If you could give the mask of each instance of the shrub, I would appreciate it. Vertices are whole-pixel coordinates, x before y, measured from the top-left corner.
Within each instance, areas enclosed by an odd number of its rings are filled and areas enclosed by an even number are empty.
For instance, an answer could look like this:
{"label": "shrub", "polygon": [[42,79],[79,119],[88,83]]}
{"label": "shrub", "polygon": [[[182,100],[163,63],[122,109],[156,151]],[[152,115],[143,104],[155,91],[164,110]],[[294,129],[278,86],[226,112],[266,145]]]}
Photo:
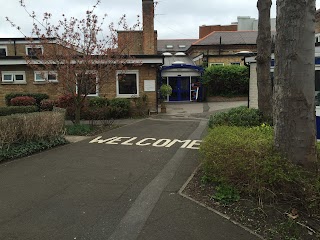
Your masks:
{"label": "shrub", "polygon": [[130,101],[129,99],[119,98],[114,98],[116,99],[112,99],[109,101],[110,111],[110,117],[113,118],[121,118],[129,116],[130,108]]}
{"label": "shrub", "polygon": [[86,135],[90,133],[93,129],[94,128],[90,125],[84,124],[75,124],[73,125],[67,125],[66,128],[66,134],[69,135]]}
{"label": "shrub", "polygon": [[220,185],[224,184],[232,187],[238,190],[240,194],[244,194],[255,198],[261,202],[279,202],[277,203],[289,202],[293,206],[302,206],[303,210],[307,210],[309,214],[320,213],[320,179],[300,167],[281,157],[273,148],[273,131],[272,127],[265,125],[251,128],[219,126],[211,129],[208,135],[204,140],[200,148],[202,156],[202,167],[205,175],[205,179]]}
{"label": "shrub", "polygon": [[10,106],[8,107],[0,107],[0,116],[5,116],[14,114],[23,113],[28,113],[37,112],[38,110],[39,109],[35,106]]}
{"label": "shrub", "polygon": [[0,162],[6,160],[13,159],[30,155],[31,154],[51,148],[57,146],[64,144],[68,143],[67,142],[64,137],[60,136],[51,138],[29,141],[21,144],[17,144],[9,148],[5,149],[0,149]]}
{"label": "shrub", "polygon": [[25,142],[53,137],[60,136],[64,133],[64,117],[62,113],[54,112],[36,112],[38,113],[20,114],[16,114],[8,116],[0,117],[0,148],[10,148],[11,145],[20,142]]}
{"label": "shrub", "polygon": [[33,97],[36,101],[37,106],[40,107],[40,103],[43,99],[47,99],[50,97],[46,94],[40,93],[10,93],[6,95],[5,94],[6,105],[9,106],[11,105],[10,101],[12,100],[10,99],[17,97],[26,96]]}
{"label": "shrub", "polygon": [[249,72],[248,68],[244,66],[231,65],[229,66],[211,66],[206,69],[203,78],[203,83],[206,87],[209,95],[212,96],[236,96],[247,95],[249,90],[248,86],[249,84]]}
{"label": "shrub", "polygon": [[100,97],[92,97],[94,98],[89,98],[89,107],[101,107],[99,108],[106,107],[108,104],[108,100],[106,98]]}
{"label": "shrub", "polygon": [[106,120],[110,118],[110,107],[84,107],[81,111],[81,118],[84,120]]}
{"label": "shrub", "polygon": [[169,97],[172,93],[172,87],[170,85],[166,84],[162,84],[160,88],[160,90],[161,98],[164,99],[169,95]]}
{"label": "shrub", "polygon": [[52,111],[54,106],[56,105],[56,102],[53,100],[45,99],[41,101],[40,106],[40,110],[43,111]]}
{"label": "shrub", "polygon": [[63,108],[72,107],[74,106],[74,96],[71,94],[67,94],[65,95],[59,96],[56,102],[57,107]]}
{"label": "shrub", "polygon": [[26,96],[22,96],[20,97],[16,97],[11,99],[10,101],[10,105],[13,106],[29,106],[36,105],[36,100],[32,97]]}
{"label": "shrub", "polygon": [[227,112],[223,112],[215,114],[210,116],[209,123],[208,123],[210,128],[212,128],[215,126],[225,125],[230,126],[246,126],[248,127],[253,126],[257,126],[261,125],[262,121],[262,116],[259,110],[255,109],[249,108],[242,106],[243,107],[234,108],[232,109]]}

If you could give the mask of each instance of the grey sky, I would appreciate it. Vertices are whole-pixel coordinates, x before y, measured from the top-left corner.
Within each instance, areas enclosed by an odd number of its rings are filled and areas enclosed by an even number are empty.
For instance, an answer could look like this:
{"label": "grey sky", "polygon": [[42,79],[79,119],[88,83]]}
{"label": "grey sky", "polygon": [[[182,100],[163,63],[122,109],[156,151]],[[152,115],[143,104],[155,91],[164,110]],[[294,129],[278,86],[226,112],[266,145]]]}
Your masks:
{"label": "grey sky", "polygon": [[[258,14],[256,7],[256,0],[200,0],[196,1],[192,0],[160,0],[155,11],[155,28],[158,32],[158,39],[183,38],[198,38],[198,29],[200,25],[215,25],[219,24],[224,25],[237,21],[237,16],[249,16],[257,18]],[[28,9],[35,11],[37,15],[41,17],[44,12],[51,12],[56,20],[64,13],[68,16],[82,17],[84,12],[94,4],[96,0],[25,0]],[[1,5],[0,20],[0,37],[23,37],[22,33],[11,27],[9,23],[4,20],[7,15],[14,23],[21,27],[24,33],[29,36],[31,31],[32,21],[27,15],[22,7],[20,7],[19,0],[0,0]],[[101,0],[102,2],[98,9],[98,15],[108,14],[106,24],[112,21],[116,23],[122,14],[126,14],[130,26],[135,23],[137,15],[141,15],[142,0]],[[276,8],[274,0],[271,13],[273,18],[276,14]],[[320,1],[317,1],[317,8],[320,8]]]}

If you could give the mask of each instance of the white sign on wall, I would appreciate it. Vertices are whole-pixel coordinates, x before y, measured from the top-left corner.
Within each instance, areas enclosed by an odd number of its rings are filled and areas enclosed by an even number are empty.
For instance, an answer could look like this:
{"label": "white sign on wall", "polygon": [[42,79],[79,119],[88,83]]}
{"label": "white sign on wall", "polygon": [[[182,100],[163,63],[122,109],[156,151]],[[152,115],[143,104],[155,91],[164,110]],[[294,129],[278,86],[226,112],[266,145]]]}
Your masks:
{"label": "white sign on wall", "polygon": [[156,91],[156,86],[155,82],[156,84],[155,80],[144,80],[144,91],[147,92],[152,92]]}

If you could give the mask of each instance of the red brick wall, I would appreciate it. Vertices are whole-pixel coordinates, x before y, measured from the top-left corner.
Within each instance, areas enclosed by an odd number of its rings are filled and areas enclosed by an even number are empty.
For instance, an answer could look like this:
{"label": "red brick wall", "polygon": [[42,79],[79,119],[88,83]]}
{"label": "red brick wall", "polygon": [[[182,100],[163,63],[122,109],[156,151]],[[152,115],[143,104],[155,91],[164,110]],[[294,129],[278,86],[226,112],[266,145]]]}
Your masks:
{"label": "red brick wall", "polygon": [[206,36],[212,32],[215,31],[237,31],[237,25],[223,25],[225,26],[219,25],[213,25],[209,26],[199,26],[199,39],[200,39]]}

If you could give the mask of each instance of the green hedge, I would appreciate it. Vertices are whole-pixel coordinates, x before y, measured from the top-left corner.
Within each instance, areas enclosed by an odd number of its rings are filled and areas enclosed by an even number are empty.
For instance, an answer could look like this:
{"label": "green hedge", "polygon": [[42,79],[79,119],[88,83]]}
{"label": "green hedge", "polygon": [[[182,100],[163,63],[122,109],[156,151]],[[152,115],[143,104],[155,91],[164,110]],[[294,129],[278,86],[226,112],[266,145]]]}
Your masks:
{"label": "green hedge", "polygon": [[244,126],[248,127],[253,126],[258,126],[262,124],[262,116],[259,110],[250,108],[243,106],[240,107],[231,109],[229,111],[225,112],[218,113],[210,116],[209,122],[208,124],[210,128],[217,126],[225,125],[230,126]]}
{"label": "green hedge", "polygon": [[6,94],[5,97],[6,104],[7,106],[11,106],[11,102],[10,104],[11,99],[16,98],[14,97],[19,97],[24,96],[33,97],[36,101],[37,106],[40,107],[40,104],[43,99],[47,99],[49,98],[48,94],[40,93],[8,93],[10,94]]}
{"label": "green hedge", "polygon": [[26,113],[30,113],[39,111],[37,106],[9,106],[7,107],[0,107],[0,116],[5,116],[15,114],[22,113],[20,114]]}
{"label": "green hedge", "polygon": [[130,113],[130,99],[116,98],[115,99],[111,99],[109,102],[110,110],[110,116],[113,118],[121,118],[128,117]]}
{"label": "green hedge", "polygon": [[249,88],[249,69],[244,66],[231,65],[229,66],[211,66],[206,69],[203,78],[203,83],[207,90],[209,96],[243,96],[248,94]]}

